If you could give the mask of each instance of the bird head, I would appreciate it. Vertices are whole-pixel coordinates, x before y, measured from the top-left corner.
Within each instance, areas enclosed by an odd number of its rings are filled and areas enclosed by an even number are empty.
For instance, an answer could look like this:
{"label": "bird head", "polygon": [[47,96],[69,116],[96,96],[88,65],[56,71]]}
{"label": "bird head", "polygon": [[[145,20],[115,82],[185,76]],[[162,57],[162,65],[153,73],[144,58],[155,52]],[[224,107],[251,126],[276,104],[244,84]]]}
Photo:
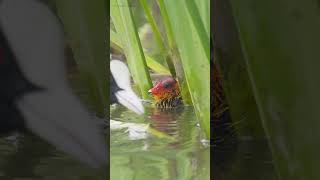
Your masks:
{"label": "bird head", "polygon": [[155,86],[148,91],[149,93],[153,95],[155,102],[156,106],[159,107],[163,108],[170,107],[174,107],[182,103],[181,102],[180,90],[177,82],[174,78],[170,77],[165,77],[165,78],[157,82]]}

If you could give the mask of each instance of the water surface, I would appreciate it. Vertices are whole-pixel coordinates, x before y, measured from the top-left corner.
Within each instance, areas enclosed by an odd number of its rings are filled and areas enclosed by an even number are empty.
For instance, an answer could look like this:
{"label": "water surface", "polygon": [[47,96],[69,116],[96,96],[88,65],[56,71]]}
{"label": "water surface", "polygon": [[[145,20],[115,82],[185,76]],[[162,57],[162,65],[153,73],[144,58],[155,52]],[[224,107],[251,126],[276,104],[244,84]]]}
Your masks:
{"label": "water surface", "polygon": [[139,128],[111,130],[110,137],[111,150],[110,155],[111,180],[201,180],[210,180],[210,148],[202,143],[203,138],[201,130],[197,125],[197,121],[192,107],[186,107],[183,109],[172,111],[161,111],[146,105],[146,113],[140,116],[120,106],[111,107],[111,120],[134,123],[141,125],[145,125],[149,124],[149,130],[145,131],[142,128],[139,132]]}
{"label": "water surface", "polygon": [[238,145],[236,149],[219,149],[222,147],[215,147],[218,149],[212,154],[213,158],[212,168],[211,175],[214,180],[278,180],[276,172],[274,166],[271,153],[266,140],[255,140],[250,137],[239,137],[238,140]]}
{"label": "water surface", "polygon": [[0,138],[0,179],[3,180],[104,180],[107,176],[75,160],[66,154],[58,150],[38,137],[31,135],[20,135],[18,136],[4,137]]}

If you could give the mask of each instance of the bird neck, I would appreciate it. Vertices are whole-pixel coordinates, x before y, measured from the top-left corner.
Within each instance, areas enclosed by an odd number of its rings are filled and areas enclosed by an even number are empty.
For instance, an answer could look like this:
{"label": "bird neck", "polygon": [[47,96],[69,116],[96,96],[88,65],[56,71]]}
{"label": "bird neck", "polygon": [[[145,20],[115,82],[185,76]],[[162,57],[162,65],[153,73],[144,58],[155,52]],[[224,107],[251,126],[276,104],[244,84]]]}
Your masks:
{"label": "bird neck", "polygon": [[183,105],[182,99],[181,95],[179,91],[176,91],[175,93],[169,96],[165,96],[164,98],[160,98],[155,100],[155,106],[158,108],[163,109],[179,107],[179,106]]}

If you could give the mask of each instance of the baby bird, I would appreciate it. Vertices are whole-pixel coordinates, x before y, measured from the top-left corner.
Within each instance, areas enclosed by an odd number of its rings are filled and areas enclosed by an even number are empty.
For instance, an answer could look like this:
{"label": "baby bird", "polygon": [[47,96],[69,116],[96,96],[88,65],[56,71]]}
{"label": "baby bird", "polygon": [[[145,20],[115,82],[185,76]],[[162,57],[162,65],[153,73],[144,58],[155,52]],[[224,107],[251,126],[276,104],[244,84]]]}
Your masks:
{"label": "baby bird", "polygon": [[151,95],[152,93],[155,102],[155,106],[160,109],[173,108],[178,107],[183,105],[182,99],[179,87],[177,82],[174,78],[170,77],[166,77],[164,78],[158,82],[156,84],[153,88],[148,91]]}

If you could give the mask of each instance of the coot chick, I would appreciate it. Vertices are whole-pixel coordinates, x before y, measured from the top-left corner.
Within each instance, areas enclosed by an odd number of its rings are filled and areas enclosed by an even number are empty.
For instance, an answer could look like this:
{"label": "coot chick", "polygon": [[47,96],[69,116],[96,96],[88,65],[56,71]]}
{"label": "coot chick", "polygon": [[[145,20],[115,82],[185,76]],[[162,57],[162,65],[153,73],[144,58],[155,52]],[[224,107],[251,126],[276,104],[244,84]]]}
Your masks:
{"label": "coot chick", "polygon": [[180,107],[184,104],[183,103],[178,83],[177,82],[173,77],[166,77],[159,81],[158,81],[154,87],[148,91],[151,95],[152,93],[155,102],[155,106],[158,108],[163,109],[168,109],[173,108]]}

